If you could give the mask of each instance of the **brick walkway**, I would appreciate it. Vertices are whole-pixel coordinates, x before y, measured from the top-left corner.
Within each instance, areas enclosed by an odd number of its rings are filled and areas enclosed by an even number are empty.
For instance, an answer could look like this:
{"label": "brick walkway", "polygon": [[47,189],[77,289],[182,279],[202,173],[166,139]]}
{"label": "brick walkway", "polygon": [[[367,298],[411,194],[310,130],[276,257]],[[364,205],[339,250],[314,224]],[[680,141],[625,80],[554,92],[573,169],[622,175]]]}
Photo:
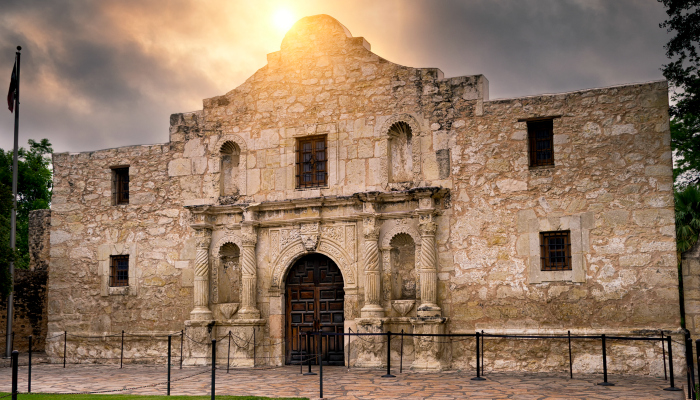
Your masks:
{"label": "brick walkway", "polygon": [[[474,374],[457,372],[425,373],[404,372],[395,378],[380,378],[384,371],[352,369],[349,373],[345,367],[324,367],[324,398],[353,400],[366,399],[518,399],[683,399],[683,392],[668,392],[660,389],[668,386],[668,382],[657,378],[611,375],[608,380],[617,386],[605,387],[594,385],[602,380],[602,375],[577,375],[572,381],[564,374],[547,375],[541,374],[487,374],[487,381],[470,381]],[[40,364],[33,367],[32,391],[61,393],[72,392],[114,390],[165,382],[166,372],[164,367],[142,366],[126,366],[120,370],[117,366],[95,365],[70,365],[65,370],[59,365]],[[319,398],[319,376],[300,376],[298,367],[280,367],[275,369],[233,370],[227,374],[225,370],[217,370],[216,394]],[[208,395],[211,371],[203,366],[172,370],[172,380],[200,374],[171,384],[171,395]],[[0,371],[0,391],[9,392],[11,387],[11,370],[3,367]],[[165,385],[125,391],[121,393],[146,394],[165,394]],[[20,367],[20,391],[27,391],[26,367]],[[683,384],[678,379],[676,383],[679,388]]]}

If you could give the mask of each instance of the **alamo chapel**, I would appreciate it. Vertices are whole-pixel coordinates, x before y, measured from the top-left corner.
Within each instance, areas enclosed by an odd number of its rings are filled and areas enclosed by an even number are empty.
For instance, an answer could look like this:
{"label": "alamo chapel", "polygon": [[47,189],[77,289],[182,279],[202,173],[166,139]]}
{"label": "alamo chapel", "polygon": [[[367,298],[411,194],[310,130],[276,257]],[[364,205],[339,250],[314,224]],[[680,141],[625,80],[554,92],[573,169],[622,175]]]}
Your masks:
{"label": "alamo chapel", "polygon": [[[207,363],[206,340],[233,335],[236,365],[282,365],[300,360],[304,346],[299,333],[315,329],[331,332],[499,333],[646,334],[678,330],[679,322],[667,82],[661,81],[517,98],[489,100],[489,81],[482,75],[445,78],[440,69],[403,67],[372,53],[367,39],[355,37],[334,18],[320,14],[297,21],[264,67],[227,94],[203,100],[203,110],[171,115],[168,143],[53,155],[54,191],[51,216],[47,354],[62,357],[63,337],[52,338],[67,330],[69,358],[112,356],[119,353],[101,341],[79,336],[111,336],[123,331],[153,338],[128,350],[138,355],[164,354],[164,335],[185,331],[187,363]],[[404,362],[421,371],[474,366],[474,342],[417,337],[407,340]],[[556,370],[567,364],[566,347],[552,342],[492,341],[489,350],[500,355],[493,369]],[[371,367],[386,363],[385,342],[370,339],[352,340],[338,336],[324,344],[324,357],[332,364]],[[609,369],[620,372],[657,375],[663,368],[658,344],[628,342],[610,345]],[[599,343],[576,347],[574,371],[597,371],[600,365]]]}

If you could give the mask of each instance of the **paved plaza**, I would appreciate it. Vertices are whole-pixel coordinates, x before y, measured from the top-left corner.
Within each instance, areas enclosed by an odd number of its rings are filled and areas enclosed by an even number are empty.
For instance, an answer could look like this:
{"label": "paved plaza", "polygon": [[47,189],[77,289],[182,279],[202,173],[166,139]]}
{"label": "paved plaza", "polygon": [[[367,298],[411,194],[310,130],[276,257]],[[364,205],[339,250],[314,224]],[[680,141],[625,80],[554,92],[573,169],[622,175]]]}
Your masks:
{"label": "paved plaza", "polygon": [[[397,378],[382,378],[383,370],[348,369],[343,367],[324,367],[324,398],[343,400],[376,399],[520,399],[684,399],[683,392],[670,392],[661,390],[669,384],[661,378],[610,375],[609,380],[616,386],[604,387],[595,384],[602,381],[602,375],[578,375],[572,380],[564,373],[553,374],[491,373],[486,375],[487,381],[472,381],[473,373],[454,371],[438,373],[395,372]],[[33,367],[32,380],[32,392],[70,393],[77,392],[94,392],[119,390],[123,394],[165,394],[166,385],[154,385],[166,381],[166,369],[162,366],[126,366],[122,369],[113,365],[68,365],[66,369],[59,365],[40,364]],[[232,369],[228,374],[224,368],[217,371],[216,392],[222,395],[254,395],[276,397],[319,397],[319,376],[302,376],[298,367],[287,366],[267,369]],[[206,367],[187,367],[172,370],[171,395],[205,395],[210,393],[211,370]],[[0,391],[9,392],[11,387],[11,368],[1,368],[0,373]],[[27,367],[21,366],[19,370],[19,389],[24,393],[27,389]],[[676,381],[678,388],[685,382]]]}

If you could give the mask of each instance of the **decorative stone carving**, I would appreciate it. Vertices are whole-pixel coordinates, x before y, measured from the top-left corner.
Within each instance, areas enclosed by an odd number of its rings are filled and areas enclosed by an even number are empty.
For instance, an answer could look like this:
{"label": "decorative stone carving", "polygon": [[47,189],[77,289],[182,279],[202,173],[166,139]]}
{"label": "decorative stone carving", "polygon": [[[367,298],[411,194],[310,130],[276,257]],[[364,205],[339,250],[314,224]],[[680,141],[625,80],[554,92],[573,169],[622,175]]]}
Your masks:
{"label": "decorative stone carving", "polygon": [[381,282],[379,266],[379,256],[377,239],[379,235],[379,228],[375,217],[364,217],[363,222],[364,245],[363,247],[365,282],[365,304],[361,311],[362,318],[372,318],[370,317],[380,318],[384,316],[384,311],[380,303]]}
{"label": "decorative stone carving", "polygon": [[211,320],[213,317],[212,313],[208,307],[209,297],[209,249],[211,241],[211,229],[204,227],[197,227],[195,232],[196,244],[195,267],[194,272],[195,276],[194,289],[194,308],[190,314],[191,320]]}
{"label": "decorative stone carving", "polygon": [[257,319],[261,316],[257,306],[256,291],[257,273],[257,267],[255,249],[257,242],[257,230],[253,222],[244,222],[241,227],[242,249],[241,260],[242,276],[241,308],[238,314],[241,319]]}
{"label": "decorative stone carving", "polygon": [[433,220],[433,213],[420,215],[421,251],[420,283],[421,299],[421,303],[418,309],[418,317],[441,317],[441,310],[437,303],[437,279],[435,235],[437,226]]}
{"label": "decorative stone carving", "polygon": [[[411,369],[418,370],[441,370],[445,368],[447,363],[444,356],[444,346],[440,337],[420,336],[414,336],[414,348],[415,356],[414,361],[411,366]],[[443,334],[447,318],[412,318],[413,332],[417,334]]]}
{"label": "decorative stone carving", "polygon": [[405,317],[411,310],[415,304],[415,300],[392,300],[392,307],[401,317]]}
{"label": "decorative stone carving", "polygon": [[[376,368],[384,366],[386,362],[386,341],[384,336],[376,335],[370,336],[361,336],[353,342],[353,351],[357,354],[351,354],[350,361],[354,360],[354,366],[368,368]],[[356,320],[358,333],[383,333],[383,328],[384,320],[379,318],[358,318]]]}
{"label": "decorative stone carving", "polygon": [[231,319],[238,309],[240,305],[239,303],[225,303],[219,305],[219,309],[226,320],[227,319]]}
{"label": "decorative stone carving", "polygon": [[319,239],[319,223],[312,223],[310,224],[302,224],[301,226],[300,233],[302,242],[306,250],[310,252],[315,250],[318,245]]}

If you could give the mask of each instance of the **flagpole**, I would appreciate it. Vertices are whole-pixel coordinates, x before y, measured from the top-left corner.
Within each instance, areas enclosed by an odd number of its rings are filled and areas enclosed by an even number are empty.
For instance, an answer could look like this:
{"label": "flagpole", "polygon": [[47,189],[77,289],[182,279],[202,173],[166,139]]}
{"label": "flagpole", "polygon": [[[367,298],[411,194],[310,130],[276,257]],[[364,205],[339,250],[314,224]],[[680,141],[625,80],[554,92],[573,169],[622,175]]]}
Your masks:
{"label": "flagpole", "polygon": [[[13,251],[16,247],[16,224],[17,202],[18,161],[18,135],[19,113],[20,75],[20,66],[21,46],[17,46],[16,59],[16,75],[17,79],[15,101],[14,142],[12,187],[13,195],[13,204],[11,214],[11,224],[10,245]],[[10,269],[9,273],[12,280],[12,290],[8,296],[7,305],[6,351],[6,357],[10,358],[12,351],[12,342],[13,310],[14,275],[14,262],[10,262]]]}

